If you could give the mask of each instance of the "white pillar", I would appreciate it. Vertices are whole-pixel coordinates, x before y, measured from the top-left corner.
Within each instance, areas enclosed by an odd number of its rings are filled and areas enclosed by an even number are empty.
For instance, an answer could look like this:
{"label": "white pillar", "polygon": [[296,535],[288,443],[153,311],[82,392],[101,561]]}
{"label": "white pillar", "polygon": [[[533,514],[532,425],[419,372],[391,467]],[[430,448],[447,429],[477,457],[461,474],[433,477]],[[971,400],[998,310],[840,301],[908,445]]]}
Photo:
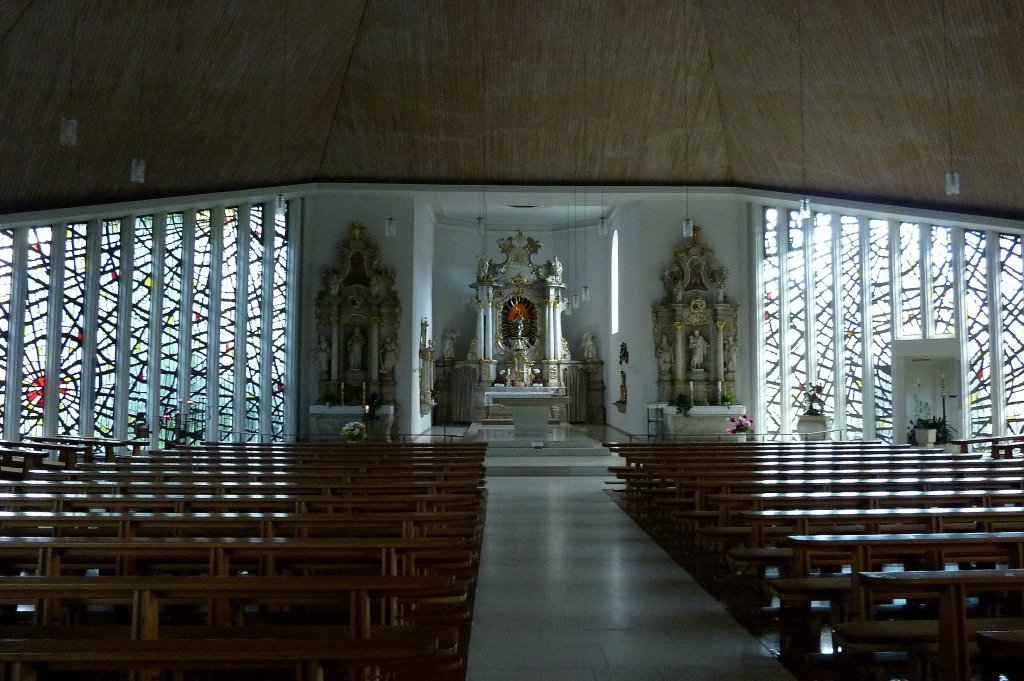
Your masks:
{"label": "white pillar", "polygon": [[367,362],[369,366],[369,373],[371,382],[375,382],[378,380],[379,364],[379,331],[380,319],[374,316],[370,321]]}
{"label": "white pillar", "polygon": [[715,323],[717,331],[717,345],[718,357],[717,366],[718,370],[717,377],[719,380],[724,379],[724,375],[725,371],[724,366],[725,361],[724,350],[724,334],[723,332],[724,322],[718,319]]}
{"label": "white pillar", "polygon": [[561,356],[562,346],[561,342],[562,336],[562,313],[563,305],[560,304],[555,307],[555,350],[554,357],[560,360]]}
{"label": "white pillar", "polygon": [[683,379],[685,366],[685,350],[683,328],[683,322],[675,322],[675,343],[674,347],[675,353],[675,357],[673,369],[673,378],[680,382]]}
{"label": "white pillar", "polygon": [[339,347],[342,340],[339,319],[336,317],[332,317],[332,332],[330,355],[330,379],[335,381],[339,379],[340,357],[342,356],[339,351]]}

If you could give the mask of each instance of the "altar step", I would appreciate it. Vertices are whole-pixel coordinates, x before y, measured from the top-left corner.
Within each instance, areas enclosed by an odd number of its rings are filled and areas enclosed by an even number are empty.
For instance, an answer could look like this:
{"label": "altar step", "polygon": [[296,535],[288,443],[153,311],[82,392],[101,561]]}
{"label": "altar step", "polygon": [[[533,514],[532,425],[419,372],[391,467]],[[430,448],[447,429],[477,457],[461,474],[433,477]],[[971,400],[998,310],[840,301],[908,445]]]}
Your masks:
{"label": "altar step", "polygon": [[486,476],[491,477],[524,476],[589,476],[608,477],[608,468],[620,460],[605,450],[601,452],[576,453],[571,455],[551,454],[538,454],[536,450],[516,450],[509,448],[489,450],[485,462]]}

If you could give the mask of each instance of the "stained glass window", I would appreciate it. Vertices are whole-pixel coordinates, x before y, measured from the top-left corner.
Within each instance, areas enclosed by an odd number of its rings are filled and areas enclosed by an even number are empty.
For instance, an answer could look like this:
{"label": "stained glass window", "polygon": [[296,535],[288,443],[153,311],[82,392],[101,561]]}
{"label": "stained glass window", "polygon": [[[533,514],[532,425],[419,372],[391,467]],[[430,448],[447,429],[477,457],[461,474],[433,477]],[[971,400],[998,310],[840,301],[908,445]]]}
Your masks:
{"label": "stained glass window", "polygon": [[151,314],[154,292],[154,237],[152,216],[143,216],[135,220],[132,246],[132,283],[130,318],[130,340],[128,410],[130,418],[137,418],[139,414],[147,416],[150,428],[155,428],[157,415],[149,410],[149,364],[151,341],[150,334]]}
{"label": "stained glass window", "polygon": [[964,233],[965,241],[964,303],[966,323],[965,336],[968,367],[968,398],[967,402],[970,436],[992,435],[992,415],[989,294],[987,253],[988,238],[985,232],[969,230]]}
{"label": "stained glass window", "polygon": [[[48,321],[49,317],[49,292],[52,272],[51,267],[51,248],[52,228],[48,226],[37,226],[28,229],[26,263],[27,271],[23,343],[22,374],[23,396],[19,431],[22,436],[43,435],[44,393],[48,377],[46,371]],[[54,372],[52,380],[60,381],[58,372]]]}
{"label": "stained glass window", "polygon": [[930,232],[931,241],[930,250],[930,264],[932,323],[931,335],[939,337],[955,335],[955,312],[953,266],[952,229],[947,226],[932,226]]}
{"label": "stained glass window", "polygon": [[260,438],[260,407],[262,402],[261,363],[263,308],[263,287],[259,284],[263,281],[264,251],[264,224],[262,206],[253,204],[250,213],[250,229],[248,255],[248,266],[246,296],[245,335],[245,382],[244,386],[245,404],[245,439],[256,440]]}
{"label": "stained glass window", "polygon": [[793,409],[793,422],[785,432],[795,432],[795,419],[799,415],[798,404],[800,397],[799,386],[809,382],[807,359],[808,355],[807,316],[807,273],[805,269],[805,232],[797,211],[790,211],[788,227],[788,251],[786,255],[786,296],[789,321],[783,347],[786,349],[785,361],[789,363],[789,370],[793,385],[789,386]]}
{"label": "stained glass window", "polygon": [[285,214],[275,215],[272,258],[273,265],[271,274],[272,282],[270,355],[271,359],[270,372],[271,392],[270,397],[270,419],[271,433],[275,440],[282,438],[285,431],[285,381],[287,349],[286,339],[288,264],[288,244]]}
{"label": "stained glass window", "polygon": [[872,331],[871,361],[873,366],[875,423],[876,437],[885,441],[893,441],[892,390],[892,343],[894,338],[892,312],[893,305],[889,255],[890,251],[889,225],[886,220],[874,219],[869,222],[868,270],[871,274],[871,279],[868,283],[870,296],[868,321]]}
{"label": "stained glass window", "polygon": [[222,242],[223,246],[221,280],[219,355],[220,359],[218,395],[216,402],[211,401],[211,407],[216,406],[220,439],[229,439],[234,431],[234,405],[235,371],[237,295],[239,250],[238,235],[238,209],[234,207],[225,209]]}
{"label": "stained glass window", "polygon": [[189,357],[190,367],[188,405],[190,429],[195,436],[195,431],[205,426],[205,412],[209,390],[208,373],[211,303],[210,291],[213,253],[212,215],[210,209],[196,212],[193,257],[192,288],[193,293],[192,308],[189,314],[191,326],[191,349]]}
{"label": "stained glass window", "polygon": [[83,345],[85,341],[84,308],[86,277],[87,223],[72,223],[67,226],[64,247],[61,328],[58,401],[58,434],[79,434],[80,407],[79,398],[82,381]]}
{"label": "stained glass window", "polygon": [[182,318],[181,297],[183,282],[183,214],[171,213],[166,216],[163,244],[163,260],[161,288],[160,336],[159,355],[160,359],[159,374],[160,387],[159,410],[163,417],[162,441],[169,444],[178,441],[179,428],[184,427],[182,398],[179,394],[179,353]]}
{"label": "stained glass window", "polygon": [[833,234],[832,215],[827,213],[814,213],[813,244],[811,256],[811,293],[810,298],[813,303],[813,315],[811,321],[813,325],[813,355],[810,359],[815,369],[814,384],[823,386],[825,401],[825,413],[835,414],[834,374],[836,369],[836,354],[835,339],[836,323],[834,305],[835,301],[834,292]]}
{"label": "stained glass window", "polygon": [[1024,427],[1024,250],[1024,240],[1018,235],[1002,234],[999,239],[1000,255],[1000,320],[1002,328],[1003,384],[1005,411],[1008,432],[1020,433]]}
{"label": "stained glass window", "polygon": [[923,334],[923,320],[921,266],[920,229],[919,224],[904,222],[899,225],[899,254],[898,258],[900,271],[899,276],[900,303],[899,310],[899,333],[902,338],[920,338]]}
{"label": "stained glass window", "polygon": [[118,322],[120,318],[118,306],[120,293],[121,243],[121,220],[101,220],[100,227],[98,281],[98,307],[96,335],[96,352],[95,375],[93,380],[95,397],[94,410],[94,431],[97,436],[110,436],[114,434],[115,422],[116,356]]}
{"label": "stained glass window", "polygon": [[860,219],[845,215],[840,218],[841,225],[840,244],[840,266],[842,270],[840,285],[844,363],[845,371],[843,388],[845,397],[845,424],[847,437],[853,440],[864,437],[864,410],[865,368],[863,358],[864,344],[863,283]]}
{"label": "stained glass window", "polygon": [[765,411],[764,418],[767,432],[778,432],[782,430],[781,402],[782,398],[781,333],[779,227],[779,210],[767,207],[764,211],[764,231],[763,254],[761,266],[763,291],[762,354],[765,371]]}

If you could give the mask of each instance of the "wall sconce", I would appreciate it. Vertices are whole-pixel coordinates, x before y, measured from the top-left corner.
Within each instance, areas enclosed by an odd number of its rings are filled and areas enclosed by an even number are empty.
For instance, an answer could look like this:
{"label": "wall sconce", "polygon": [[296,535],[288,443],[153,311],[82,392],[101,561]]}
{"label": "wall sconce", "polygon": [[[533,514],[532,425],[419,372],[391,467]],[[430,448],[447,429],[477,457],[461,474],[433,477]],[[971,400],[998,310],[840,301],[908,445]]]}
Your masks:
{"label": "wall sconce", "polygon": [[131,160],[130,178],[131,182],[140,184],[145,182],[146,165],[144,159],[139,158],[135,158]]}
{"label": "wall sconce", "polygon": [[385,227],[384,231],[385,237],[394,237],[396,234],[396,224],[394,218],[388,217],[385,223]]}

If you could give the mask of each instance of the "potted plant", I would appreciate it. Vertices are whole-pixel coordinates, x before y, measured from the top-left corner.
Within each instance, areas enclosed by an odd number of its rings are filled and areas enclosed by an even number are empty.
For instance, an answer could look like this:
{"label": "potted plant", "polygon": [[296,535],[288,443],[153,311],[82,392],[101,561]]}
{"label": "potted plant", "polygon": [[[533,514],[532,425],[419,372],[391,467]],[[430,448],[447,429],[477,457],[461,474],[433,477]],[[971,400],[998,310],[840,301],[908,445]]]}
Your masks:
{"label": "potted plant", "polygon": [[687,416],[694,405],[689,395],[687,395],[680,393],[673,402],[672,405],[676,407],[678,413]]}
{"label": "potted plant", "polygon": [[950,439],[950,429],[945,419],[940,417],[930,417],[928,418],[919,418],[912,422],[908,439],[911,443],[921,446],[929,446],[935,444],[946,444]]}
{"label": "potted plant", "polygon": [[723,391],[721,395],[720,400],[721,404],[725,406],[731,406],[737,404],[736,396],[731,393],[727,391]]}

